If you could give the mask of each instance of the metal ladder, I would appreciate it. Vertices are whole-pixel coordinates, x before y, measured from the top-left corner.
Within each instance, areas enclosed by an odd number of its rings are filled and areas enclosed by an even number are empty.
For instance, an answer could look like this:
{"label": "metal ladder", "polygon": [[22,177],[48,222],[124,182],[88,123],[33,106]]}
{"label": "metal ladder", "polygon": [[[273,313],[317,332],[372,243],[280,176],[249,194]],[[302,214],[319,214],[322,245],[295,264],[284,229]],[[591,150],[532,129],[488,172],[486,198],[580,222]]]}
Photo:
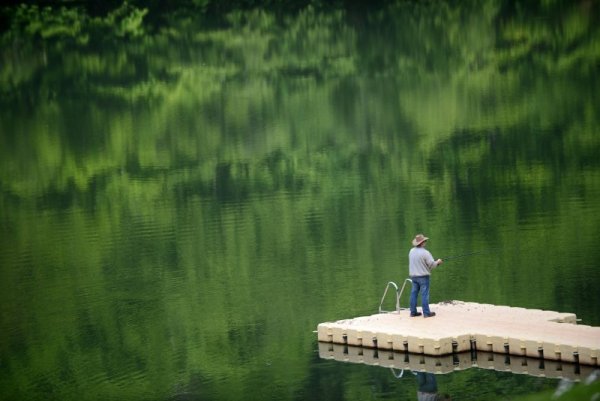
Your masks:
{"label": "metal ladder", "polygon": [[407,282],[412,282],[411,278],[406,278],[403,283],[401,290],[396,283],[391,281],[387,283],[386,287],[381,300],[379,307],[379,313],[390,313],[395,311],[386,311],[382,310],[382,306],[386,296],[388,290],[390,286],[394,286],[396,293],[396,308],[395,312],[401,312],[400,303],[400,298],[403,292]]}

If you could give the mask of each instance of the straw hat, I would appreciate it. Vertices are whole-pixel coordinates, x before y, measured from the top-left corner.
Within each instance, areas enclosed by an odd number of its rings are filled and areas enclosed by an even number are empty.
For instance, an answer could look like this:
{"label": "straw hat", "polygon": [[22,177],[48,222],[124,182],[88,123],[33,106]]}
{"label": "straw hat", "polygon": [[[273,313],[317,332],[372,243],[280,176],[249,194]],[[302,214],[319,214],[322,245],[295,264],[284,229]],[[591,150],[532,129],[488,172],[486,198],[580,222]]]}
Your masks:
{"label": "straw hat", "polygon": [[413,240],[412,243],[412,245],[416,247],[421,245],[421,244],[429,239],[430,238],[426,237],[422,234],[417,234]]}

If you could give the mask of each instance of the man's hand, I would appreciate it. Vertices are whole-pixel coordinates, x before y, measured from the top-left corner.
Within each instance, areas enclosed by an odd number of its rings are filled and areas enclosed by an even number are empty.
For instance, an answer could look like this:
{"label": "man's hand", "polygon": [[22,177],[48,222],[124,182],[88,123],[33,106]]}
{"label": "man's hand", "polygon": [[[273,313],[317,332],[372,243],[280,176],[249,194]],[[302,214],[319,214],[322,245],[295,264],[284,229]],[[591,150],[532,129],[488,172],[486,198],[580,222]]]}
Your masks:
{"label": "man's hand", "polygon": [[437,265],[441,265],[443,262],[443,260],[441,259],[437,259],[436,262]]}

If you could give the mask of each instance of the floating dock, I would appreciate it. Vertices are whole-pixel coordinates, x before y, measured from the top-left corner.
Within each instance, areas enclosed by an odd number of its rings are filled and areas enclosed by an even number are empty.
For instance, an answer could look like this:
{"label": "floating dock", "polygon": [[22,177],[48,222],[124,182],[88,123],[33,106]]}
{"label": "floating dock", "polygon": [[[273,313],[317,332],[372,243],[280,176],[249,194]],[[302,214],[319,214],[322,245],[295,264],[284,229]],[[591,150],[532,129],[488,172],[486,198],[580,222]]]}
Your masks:
{"label": "floating dock", "polygon": [[598,366],[598,359],[600,355],[600,328],[577,324],[576,314],[456,301],[449,301],[431,305],[431,309],[436,312],[436,316],[428,318],[419,317],[411,317],[408,309],[319,324],[317,330],[319,342],[395,351],[433,356],[451,355],[463,352],[485,352],[594,366]]}
{"label": "floating dock", "polygon": [[426,372],[436,374],[446,374],[458,371],[474,368],[549,378],[564,379],[574,381],[584,381],[596,371],[598,367],[519,356],[501,355],[488,352],[467,352],[442,356],[430,356],[422,354],[412,354],[388,350],[383,350],[320,342],[318,346],[320,358],[344,363],[361,364],[391,369],[397,377],[407,370],[414,372]]}

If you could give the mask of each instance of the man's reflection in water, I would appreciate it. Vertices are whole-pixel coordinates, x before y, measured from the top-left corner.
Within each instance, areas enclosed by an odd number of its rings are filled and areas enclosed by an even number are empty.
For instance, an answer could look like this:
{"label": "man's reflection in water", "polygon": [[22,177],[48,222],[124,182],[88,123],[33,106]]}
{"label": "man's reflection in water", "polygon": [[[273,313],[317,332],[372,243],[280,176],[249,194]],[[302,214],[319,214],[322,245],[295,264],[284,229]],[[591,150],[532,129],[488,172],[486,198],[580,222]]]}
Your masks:
{"label": "man's reflection in water", "polygon": [[451,401],[450,395],[444,394],[442,395],[438,393],[437,383],[435,375],[433,373],[421,372],[417,372],[416,375],[418,387],[417,391],[418,401]]}

